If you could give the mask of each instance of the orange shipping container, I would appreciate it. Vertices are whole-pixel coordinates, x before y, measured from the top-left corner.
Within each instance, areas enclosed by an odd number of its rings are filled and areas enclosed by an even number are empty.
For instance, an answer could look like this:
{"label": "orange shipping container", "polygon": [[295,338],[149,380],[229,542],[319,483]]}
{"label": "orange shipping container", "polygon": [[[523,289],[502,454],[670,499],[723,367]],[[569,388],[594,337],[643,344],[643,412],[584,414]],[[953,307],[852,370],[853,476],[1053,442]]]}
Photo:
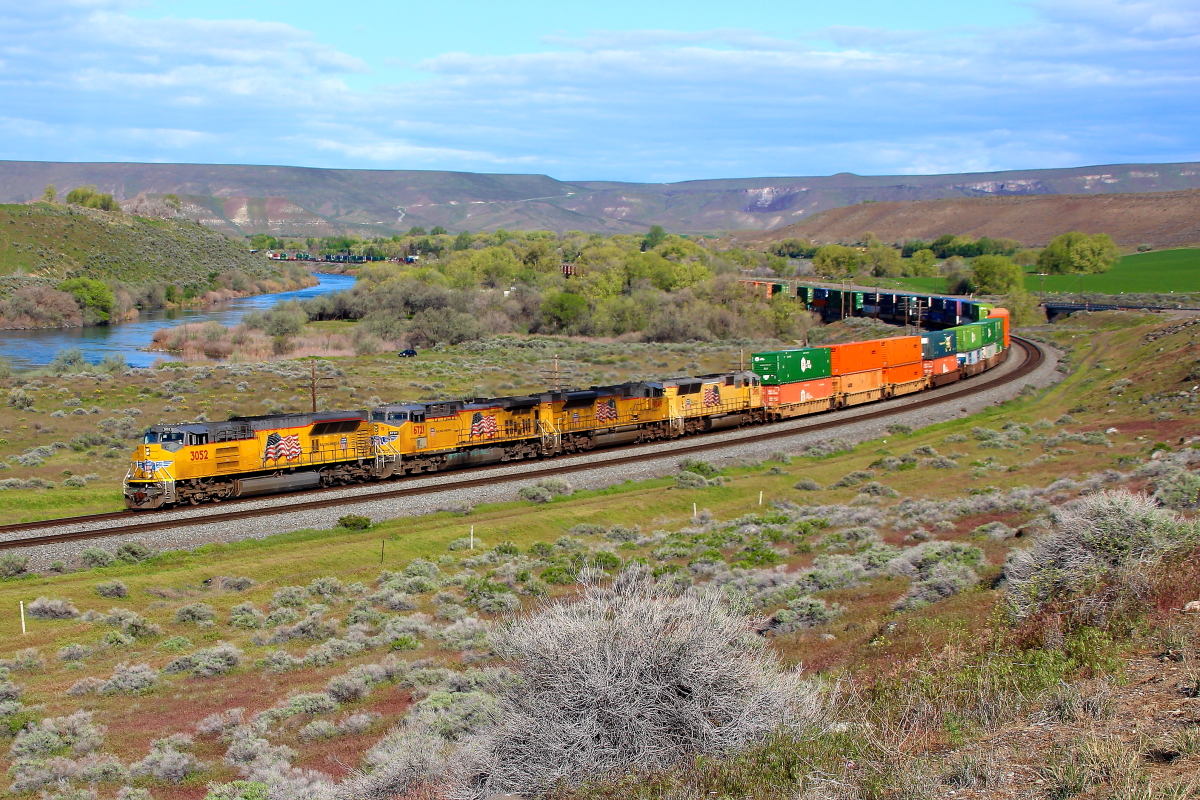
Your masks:
{"label": "orange shipping container", "polygon": [[883,366],[890,367],[919,363],[922,359],[922,345],[920,336],[886,338],[881,340],[883,355]]}
{"label": "orange shipping container", "polygon": [[989,310],[988,314],[989,318],[1000,318],[1002,321],[1004,349],[1010,348],[1010,314],[1008,310],[1004,308],[997,307]]}
{"label": "orange shipping container", "polygon": [[827,378],[818,380],[769,386],[763,386],[765,406],[770,407],[802,403],[817,400],[826,399],[832,395],[833,391],[832,379]]}
{"label": "orange shipping container", "polygon": [[881,369],[884,365],[882,345],[880,340],[830,345],[831,357],[831,373],[835,376]]}
{"label": "orange shipping container", "polygon": [[923,362],[924,368],[925,375],[941,375],[959,371],[959,364],[957,354],[945,357]]}
{"label": "orange shipping container", "polygon": [[907,383],[920,380],[924,377],[924,371],[922,363],[918,361],[917,363],[885,368],[884,373],[884,379],[887,384],[898,384]]}
{"label": "orange shipping container", "polygon": [[836,388],[840,393],[847,394],[875,389],[879,389],[883,384],[883,372],[880,368],[875,370],[863,371],[842,375],[837,378]]}

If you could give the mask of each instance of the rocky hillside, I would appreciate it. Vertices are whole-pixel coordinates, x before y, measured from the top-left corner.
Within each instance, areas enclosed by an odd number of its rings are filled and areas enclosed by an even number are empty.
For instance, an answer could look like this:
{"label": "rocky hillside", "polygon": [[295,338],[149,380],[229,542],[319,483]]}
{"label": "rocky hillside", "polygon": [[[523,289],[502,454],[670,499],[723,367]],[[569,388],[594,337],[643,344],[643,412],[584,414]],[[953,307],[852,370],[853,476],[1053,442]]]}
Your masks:
{"label": "rocky hillside", "polygon": [[1030,247],[1045,246],[1053,236],[1069,231],[1109,234],[1124,249],[1147,243],[1157,249],[1200,244],[1200,190],[1128,194],[958,198],[910,202],[871,202],[827,210],[803,221],[770,232],[734,237],[741,244],[763,244],[791,237],[806,238],[822,243],[860,240],[868,230],[884,241],[931,240],[945,234],[1012,239]]}
{"label": "rocky hillside", "polygon": [[666,184],[558,180],[544,175],[502,175],[410,170],[348,170],[266,166],[108,163],[0,162],[0,202],[25,202],[39,197],[48,183],[64,192],[79,185],[94,185],[129,208],[174,193],[183,200],[185,214],[207,226],[230,234],[269,233],[278,236],[305,237],[337,234],[390,235],[417,226],[442,226],[453,232],[506,229],[639,233],[656,223],[673,232],[694,233],[777,229],[826,210],[873,201],[885,202],[984,197],[1015,197],[1070,194],[1101,195],[1200,189],[1200,164],[1129,165],[924,176],[862,176],[846,173],[829,176],[703,180]]}

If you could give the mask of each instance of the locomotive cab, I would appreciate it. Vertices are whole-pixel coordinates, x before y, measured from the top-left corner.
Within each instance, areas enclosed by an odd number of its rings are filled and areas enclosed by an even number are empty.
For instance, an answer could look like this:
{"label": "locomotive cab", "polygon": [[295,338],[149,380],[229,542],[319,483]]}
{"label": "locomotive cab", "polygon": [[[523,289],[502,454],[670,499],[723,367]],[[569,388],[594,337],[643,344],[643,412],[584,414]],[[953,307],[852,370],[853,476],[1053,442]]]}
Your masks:
{"label": "locomotive cab", "polygon": [[204,426],[168,425],[153,425],[144,432],[142,443],[134,449],[131,463],[123,483],[123,492],[127,508],[134,509],[151,509],[175,502],[175,462],[177,455],[186,445],[190,428],[201,428]]}

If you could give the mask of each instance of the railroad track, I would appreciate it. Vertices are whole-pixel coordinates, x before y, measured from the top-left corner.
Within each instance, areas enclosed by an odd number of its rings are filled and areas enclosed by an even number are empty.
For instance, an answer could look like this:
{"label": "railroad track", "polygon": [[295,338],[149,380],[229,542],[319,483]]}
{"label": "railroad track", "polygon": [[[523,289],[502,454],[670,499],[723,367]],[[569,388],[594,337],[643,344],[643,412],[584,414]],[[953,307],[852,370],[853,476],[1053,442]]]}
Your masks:
{"label": "railroad track", "polygon": [[[189,516],[177,516],[178,510],[147,519],[145,512],[123,511],[0,526],[0,534],[128,519],[128,523],[107,527],[40,535],[0,541],[1,550],[230,521],[280,514],[279,504],[238,510],[238,503],[261,502],[262,497],[228,501],[221,505],[231,510],[212,513],[212,506],[203,507],[206,513]],[[897,406],[890,403],[851,418],[821,421],[817,415],[811,425],[783,430],[770,426],[736,440],[704,441],[709,437],[699,436],[670,450],[670,455],[682,457],[739,444],[762,442],[785,435],[835,429],[844,425],[882,418],[940,404],[986,391],[1000,385],[1020,380],[1038,368],[1046,358],[1037,343],[1014,336],[1012,341],[1024,354],[1024,362],[1011,373],[982,380],[974,379],[958,384],[957,390],[920,399]],[[640,453],[571,464],[545,462],[545,466],[526,470],[515,476],[511,474],[492,475],[433,486],[406,487],[402,485],[367,494],[325,497],[319,495],[343,492],[347,486],[280,496],[288,511],[306,511],[390,499],[485,486],[517,480],[527,480],[643,461],[658,456]]]}

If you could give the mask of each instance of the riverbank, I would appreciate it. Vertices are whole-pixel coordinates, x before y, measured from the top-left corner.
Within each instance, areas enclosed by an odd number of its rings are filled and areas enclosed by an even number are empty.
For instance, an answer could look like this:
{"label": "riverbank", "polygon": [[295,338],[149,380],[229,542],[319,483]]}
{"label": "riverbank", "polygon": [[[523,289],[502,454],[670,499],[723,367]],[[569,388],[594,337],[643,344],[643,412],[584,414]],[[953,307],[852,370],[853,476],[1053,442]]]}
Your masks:
{"label": "riverbank", "polygon": [[85,360],[94,364],[107,359],[122,359],[131,367],[148,367],[161,360],[175,360],[179,357],[163,352],[147,352],[157,330],[212,321],[227,326],[237,326],[245,314],[267,310],[279,302],[310,299],[325,293],[343,290],[353,285],[354,277],[305,273],[309,286],[284,292],[248,295],[201,306],[144,310],[134,319],[111,325],[67,328],[7,330],[0,338],[0,358],[18,369],[39,369],[50,363],[61,351],[76,349],[81,351]]}
{"label": "riverbank", "polygon": [[300,289],[308,283],[310,273],[302,264],[272,262],[240,243],[186,219],[157,219],[49,203],[0,205],[0,331],[90,327],[137,317],[148,309],[200,307],[232,298]]}

